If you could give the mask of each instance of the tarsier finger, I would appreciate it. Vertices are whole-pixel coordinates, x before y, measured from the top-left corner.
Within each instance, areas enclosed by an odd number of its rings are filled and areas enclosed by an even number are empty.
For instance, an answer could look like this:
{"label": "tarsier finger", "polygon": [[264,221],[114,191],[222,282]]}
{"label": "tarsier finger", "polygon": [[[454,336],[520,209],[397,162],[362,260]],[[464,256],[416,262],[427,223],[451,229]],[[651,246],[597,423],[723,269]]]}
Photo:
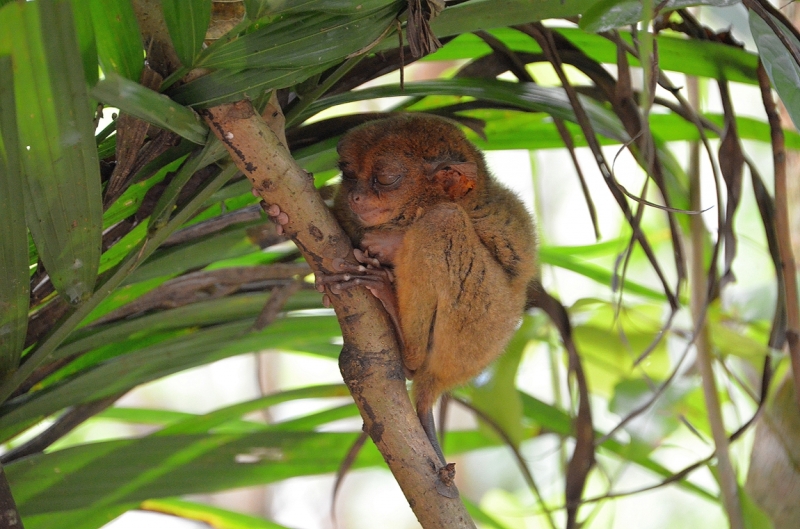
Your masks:
{"label": "tarsier finger", "polygon": [[381,267],[381,264],[379,260],[371,256],[368,251],[363,251],[357,248],[354,251],[354,255],[357,261],[360,263],[371,266],[375,268]]}
{"label": "tarsier finger", "polygon": [[[283,226],[289,222],[289,218],[287,214],[281,210],[281,208],[276,204],[269,204],[262,199],[259,204],[264,212],[265,212],[276,225],[276,232],[279,236],[285,232]],[[252,194],[258,196],[254,189]]]}

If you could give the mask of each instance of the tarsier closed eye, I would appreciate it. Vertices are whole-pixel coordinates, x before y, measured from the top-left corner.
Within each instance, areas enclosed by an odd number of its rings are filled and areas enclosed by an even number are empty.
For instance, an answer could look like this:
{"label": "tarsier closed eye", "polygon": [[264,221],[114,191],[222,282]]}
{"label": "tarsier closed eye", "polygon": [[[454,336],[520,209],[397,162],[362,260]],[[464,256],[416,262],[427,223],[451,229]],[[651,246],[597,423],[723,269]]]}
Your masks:
{"label": "tarsier closed eye", "polygon": [[379,184],[388,186],[394,184],[400,179],[402,175],[398,174],[392,174],[380,173],[376,175],[376,180]]}

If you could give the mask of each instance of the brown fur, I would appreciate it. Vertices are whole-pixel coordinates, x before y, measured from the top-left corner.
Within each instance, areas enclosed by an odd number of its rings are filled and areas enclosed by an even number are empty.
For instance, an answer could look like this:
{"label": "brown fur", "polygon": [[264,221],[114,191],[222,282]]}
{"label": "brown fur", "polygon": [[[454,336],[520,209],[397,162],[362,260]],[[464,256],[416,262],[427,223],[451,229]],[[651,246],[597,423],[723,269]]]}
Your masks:
{"label": "brown fur", "polygon": [[456,126],[446,120],[426,115],[402,115],[355,128],[340,141],[338,149],[344,179],[334,202],[334,212],[356,246],[360,246],[394,273],[395,304],[403,350],[403,363],[414,382],[413,391],[418,414],[424,424],[438,395],[473,378],[503,351],[518,323],[526,298],[526,287],[536,272],[534,224],[521,200],[489,175],[482,155]]}

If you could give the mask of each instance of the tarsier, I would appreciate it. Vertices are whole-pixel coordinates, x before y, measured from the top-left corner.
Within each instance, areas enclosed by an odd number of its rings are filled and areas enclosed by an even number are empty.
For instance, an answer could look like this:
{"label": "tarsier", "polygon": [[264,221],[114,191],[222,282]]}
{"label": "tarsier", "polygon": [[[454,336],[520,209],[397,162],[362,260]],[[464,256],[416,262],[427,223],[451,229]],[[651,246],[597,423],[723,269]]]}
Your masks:
{"label": "tarsier", "polygon": [[[447,120],[428,115],[410,114],[368,123],[349,132],[338,144],[342,182],[334,201],[333,212],[353,242],[358,264],[337,259],[333,264],[338,273],[317,277],[317,287],[335,292],[355,286],[366,286],[383,304],[394,323],[407,376],[413,380],[412,392],[420,422],[443,464],[445,460],[436,438],[432,409],[440,394],[475,377],[502,353],[517,325],[526,299],[526,288],[536,271],[534,224],[522,201],[488,172],[481,152],[469,142],[459,128]],[[277,207],[270,212],[280,224],[289,220]]]}

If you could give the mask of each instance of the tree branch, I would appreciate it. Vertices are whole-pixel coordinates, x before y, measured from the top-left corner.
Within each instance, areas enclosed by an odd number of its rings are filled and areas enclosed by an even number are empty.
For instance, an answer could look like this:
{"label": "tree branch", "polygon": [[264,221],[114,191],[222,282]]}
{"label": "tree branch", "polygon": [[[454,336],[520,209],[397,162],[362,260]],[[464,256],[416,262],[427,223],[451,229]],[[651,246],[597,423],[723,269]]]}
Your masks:
{"label": "tree branch", "polygon": [[[353,288],[339,294],[329,293],[342,330],[344,345],[339,361],[340,369],[364,420],[365,428],[384,457],[419,521],[426,528],[475,528],[474,524],[459,499],[446,498],[436,492],[439,460],[424,432],[408,398],[397,343],[388,318],[379,301],[364,288]],[[336,258],[353,259],[350,241],[341,229],[315,189],[312,178],[296,164],[286,148],[253,108],[248,100],[200,111],[214,133],[224,143],[235,163],[250,180],[261,197],[269,204],[277,204],[290,218],[283,230],[296,244],[315,273],[333,272],[332,261]]]}
{"label": "tree branch", "polygon": [[1,465],[0,467],[0,527],[8,529],[23,529],[23,524],[9,486],[7,478]]}

